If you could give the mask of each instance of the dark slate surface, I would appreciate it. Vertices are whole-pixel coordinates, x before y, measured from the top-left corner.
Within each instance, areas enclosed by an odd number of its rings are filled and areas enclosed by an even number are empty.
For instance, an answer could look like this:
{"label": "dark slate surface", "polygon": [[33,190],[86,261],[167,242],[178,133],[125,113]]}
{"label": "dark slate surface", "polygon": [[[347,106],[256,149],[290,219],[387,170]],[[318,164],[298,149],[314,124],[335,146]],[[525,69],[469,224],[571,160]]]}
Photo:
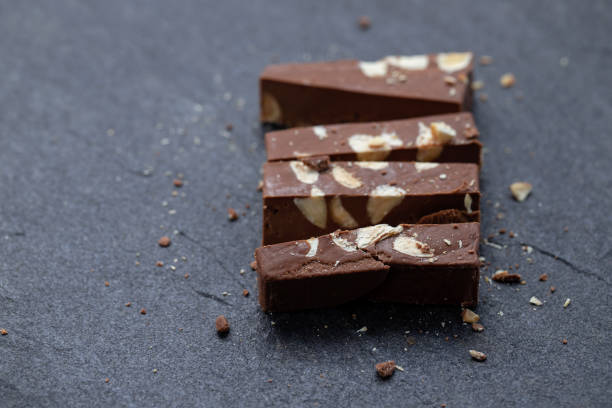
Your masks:
{"label": "dark slate surface", "polygon": [[[0,403],[1,407],[42,406],[382,406],[605,406],[612,399],[610,369],[612,320],[610,303],[612,168],[612,47],[612,9],[607,1],[437,2],[350,2],[176,1],[100,1],[6,1],[0,4],[0,324],[9,334],[0,338]],[[484,245],[482,253],[493,265],[482,273],[489,277],[495,269],[518,263],[527,285],[507,286],[482,282],[479,312],[487,331],[477,335],[461,323],[457,309],[360,304],[307,313],[266,315],[257,308],[254,272],[247,267],[260,235],[259,168],[264,158],[262,131],[257,122],[257,75],[267,63],[353,57],[371,60],[393,52],[405,54],[468,49],[495,57],[494,64],[477,68],[477,77],[485,81],[489,102],[476,102],[475,113],[487,150],[481,179],[486,201],[482,230],[485,236],[504,227],[519,237],[496,236],[491,240],[507,247],[501,250]],[[534,183],[533,195],[521,205],[510,198],[508,184],[522,179]],[[384,382],[375,377],[374,363],[392,358],[405,369]],[[214,332],[214,318],[223,312],[231,323],[231,335],[221,340]],[[515,89],[502,90],[497,79],[508,70],[518,77]],[[225,210],[229,205],[241,209],[252,206],[236,223],[227,222]],[[372,30],[362,33],[355,22],[363,13],[372,17]],[[488,353],[487,361],[479,364],[469,358],[470,347]],[[185,185],[173,198],[172,178],[184,173]],[[173,246],[164,250],[155,243],[164,233],[173,236]],[[527,302],[533,294],[546,302],[537,310]],[[521,242],[535,248],[531,255],[522,254]],[[538,282],[540,273],[549,273],[549,282]],[[245,287],[253,294],[246,299],[240,293]],[[569,57],[569,66],[560,66],[561,57]]]}

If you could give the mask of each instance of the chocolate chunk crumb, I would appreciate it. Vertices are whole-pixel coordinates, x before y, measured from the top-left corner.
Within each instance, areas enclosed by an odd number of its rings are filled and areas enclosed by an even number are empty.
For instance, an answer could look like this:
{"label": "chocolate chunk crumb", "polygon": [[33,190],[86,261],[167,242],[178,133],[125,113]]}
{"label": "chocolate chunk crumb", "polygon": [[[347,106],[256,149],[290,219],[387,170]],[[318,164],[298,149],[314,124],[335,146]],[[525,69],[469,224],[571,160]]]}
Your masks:
{"label": "chocolate chunk crumb", "polygon": [[230,328],[229,322],[227,320],[224,315],[219,315],[216,319],[215,324],[216,330],[219,335],[225,335],[229,332]]}
{"label": "chocolate chunk crumb", "polygon": [[547,281],[548,277],[549,276],[545,273],[544,273],[540,275],[539,280],[542,281]]}
{"label": "chocolate chunk crumb", "polygon": [[131,307],[131,302],[126,302],[125,305],[125,307]]}
{"label": "chocolate chunk crumb", "polygon": [[157,267],[163,267],[164,265],[165,264],[161,261],[157,261],[156,264]]}
{"label": "chocolate chunk crumb", "polygon": [[301,162],[308,167],[319,172],[323,172],[329,169],[330,165],[330,157],[327,155],[318,155],[320,156],[315,156],[303,158],[299,158]]}
{"label": "chocolate chunk crumb", "polygon": [[147,313],[146,309],[145,308],[141,308],[140,313],[142,315],[146,315]]}
{"label": "chocolate chunk crumb", "polygon": [[104,284],[106,287],[109,287],[110,285],[109,281],[105,281]]}
{"label": "chocolate chunk crumb", "polygon": [[563,338],[565,339],[562,339],[562,344],[566,345],[568,343],[567,339]]}
{"label": "chocolate chunk crumb", "polygon": [[364,31],[368,30],[371,26],[371,21],[369,17],[367,16],[363,16],[359,18],[358,23],[360,29]]}
{"label": "chocolate chunk crumb", "polygon": [[556,291],[556,287],[555,286],[551,286],[550,288],[550,292],[553,293]]}
{"label": "chocolate chunk crumb", "polygon": [[472,330],[476,332],[480,332],[484,331],[484,326],[482,324],[478,323],[472,323]]}
{"label": "chocolate chunk crumb", "polygon": [[242,293],[244,297],[248,297],[249,295],[249,291],[246,289],[244,289]]}
{"label": "chocolate chunk crumb", "polygon": [[238,219],[239,217],[238,213],[232,208],[228,208],[227,211],[228,215],[228,219],[231,221],[234,221]]}
{"label": "chocolate chunk crumb", "polygon": [[502,235],[506,233],[506,229],[502,229],[504,228],[498,230],[499,234],[503,234]]}
{"label": "chocolate chunk crumb", "polygon": [[254,259],[250,264],[250,266],[252,270],[256,270],[257,268],[257,263]]}
{"label": "chocolate chunk crumb", "polygon": [[8,335],[8,331],[6,329],[2,328],[1,330],[0,328],[0,335],[4,336]]}
{"label": "chocolate chunk crumb", "polygon": [[227,123],[225,127],[227,131],[232,131],[233,129],[233,124],[231,123]]}
{"label": "chocolate chunk crumb", "polygon": [[521,275],[519,274],[511,274],[507,272],[509,271],[503,270],[499,270],[495,272],[495,273],[492,277],[493,280],[498,282],[505,283],[517,283],[521,281]]}
{"label": "chocolate chunk crumb", "polygon": [[106,382],[104,383],[109,383],[110,381],[111,380],[107,377],[107,379],[106,377],[104,381]]}
{"label": "chocolate chunk crumb", "polygon": [[158,242],[159,246],[163,247],[167,247],[171,245],[171,239],[169,238],[170,237],[164,236],[160,238]]}
{"label": "chocolate chunk crumb", "polygon": [[469,350],[469,353],[472,358],[477,361],[481,361],[479,362],[485,361],[487,357],[486,354],[483,353],[476,350]]}
{"label": "chocolate chunk crumb", "polygon": [[395,370],[396,366],[394,361],[385,361],[387,362],[382,362],[375,365],[376,370],[378,375],[382,378],[384,379],[388,378],[392,376]]}
{"label": "chocolate chunk crumb", "polygon": [[173,182],[174,186],[179,188],[183,186],[183,181],[179,179],[174,179]]}
{"label": "chocolate chunk crumb", "polygon": [[185,273],[184,276],[185,279],[187,279],[191,276],[190,275],[189,273]]}

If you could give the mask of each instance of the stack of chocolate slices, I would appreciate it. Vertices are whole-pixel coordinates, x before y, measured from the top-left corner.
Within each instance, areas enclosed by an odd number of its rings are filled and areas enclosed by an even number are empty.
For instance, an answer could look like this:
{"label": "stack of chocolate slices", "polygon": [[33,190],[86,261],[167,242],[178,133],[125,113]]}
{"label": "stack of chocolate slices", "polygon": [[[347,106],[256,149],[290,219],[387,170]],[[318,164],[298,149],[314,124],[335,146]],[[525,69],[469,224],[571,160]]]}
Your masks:
{"label": "stack of chocolate slices", "polygon": [[481,154],[480,136],[470,112],[473,53],[444,53],[435,55],[391,56],[372,62],[352,60],[267,66],[260,77],[261,121],[289,128],[265,134],[268,161],[263,168],[263,246],[255,250],[260,304],[265,311],[286,311],[333,306],[358,299],[415,304],[452,304],[474,307],[478,298],[479,264],[478,256],[480,208],[479,173]]}

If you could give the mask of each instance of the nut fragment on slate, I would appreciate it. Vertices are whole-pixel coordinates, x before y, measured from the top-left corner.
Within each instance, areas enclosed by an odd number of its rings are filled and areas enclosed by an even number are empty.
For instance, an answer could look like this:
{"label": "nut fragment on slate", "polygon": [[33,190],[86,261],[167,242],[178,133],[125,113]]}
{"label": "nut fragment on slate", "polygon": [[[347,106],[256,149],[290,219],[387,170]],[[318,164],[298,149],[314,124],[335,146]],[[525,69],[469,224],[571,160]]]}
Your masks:
{"label": "nut fragment on slate", "polygon": [[215,324],[216,330],[218,334],[223,335],[227,334],[229,332],[230,328],[230,327],[229,323],[224,315],[219,315],[216,319]]}
{"label": "nut fragment on slate", "polygon": [[365,31],[369,29],[371,26],[371,21],[369,17],[367,16],[363,16],[359,18],[358,23],[360,29]]}
{"label": "nut fragment on slate", "polygon": [[568,307],[571,301],[570,297],[569,299],[568,297],[564,303],[563,307],[566,308]]}
{"label": "nut fragment on slate", "polygon": [[395,362],[393,361],[385,361],[387,362],[382,362],[375,365],[376,370],[378,375],[382,378],[384,379],[388,378],[392,376],[396,368]]}
{"label": "nut fragment on slate", "polygon": [[513,196],[517,201],[521,202],[525,200],[532,190],[532,184],[525,182],[515,182],[510,185],[510,190]]}
{"label": "nut fragment on slate", "polygon": [[478,314],[475,313],[471,310],[466,308],[462,310],[461,315],[463,322],[468,323],[474,323],[478,322],[480,318]]}
{"label": "nut fragment on slate", "polygon": [[507,88],[511,87],[515,84],[516,80],[514,75],[511,73],[505,73],[505,74],[501,76],[500,81],[501,86],[505,88]]}
{"label": "nut fragment on slate", "polygon": [[169,237],[166,236],[162,236],[158,241],[159,246],[163,247],[167,247],[171,245],[171,241]]}
{"label": "nut fragment on slate", "polygon": [[487,356],[483,353],[476,350],[471,349],[469,352],[470,355],[474,360],[481,361],[481,362],[486,360]]}
{"label": "nut fragment on slate", "polygon": [[544,303],[536,297],[534,296],[532,296],[529,301],[532,305],[539,306],[540,306]]}
{"label": "nut fragment on slate", "polygon": [[493,280],[498,282],[507,283],[517,283],[521,281],[521,275],[519,274],[513,273],[515,274],[511,274],[506,270],[497,270],[492,277]]}
{"label": "nut fragment on slate", "polygon": [[228,218],[230,221],[234,221],[238,219],[239,218],[238,213],[231,207],[227,209],[228,217]]}
{"label": "nut fragment on slate", "polygon": [[493,62],[493,58],[490,56],[484,55],[480,57],[479,61],[481,65],[489,65]]}
{"label": "nut fragment on slate", "polygon": [[471,328],[472,326],[472,330],[476,332],[480,332],[484,331],[484,326],[482,324],[478,323],[472,323]]}

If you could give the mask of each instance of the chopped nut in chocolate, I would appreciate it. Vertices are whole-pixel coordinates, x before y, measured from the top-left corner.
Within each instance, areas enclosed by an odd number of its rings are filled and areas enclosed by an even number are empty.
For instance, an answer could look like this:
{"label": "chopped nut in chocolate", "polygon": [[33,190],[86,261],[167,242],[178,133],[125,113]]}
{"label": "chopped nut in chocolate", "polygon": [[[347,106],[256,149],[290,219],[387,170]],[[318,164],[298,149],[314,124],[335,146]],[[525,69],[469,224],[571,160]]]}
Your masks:
{"label": "chopped nut in chocolate", "polygon": [[393,361],[385,361],[387,362],[383,362],[376,364],[375,368],[376,368],[377,373],[380,377],[384,379],[388,378],[392,376],[396,368],[395,362]]}
{"label": "chopped nut in chocolate", "polygon": [[224,315],[220,315],[215,319],[215,324],[216,330],[219,335],[225,335],[229,332],[230,328],[230,327],[229,323]]}

